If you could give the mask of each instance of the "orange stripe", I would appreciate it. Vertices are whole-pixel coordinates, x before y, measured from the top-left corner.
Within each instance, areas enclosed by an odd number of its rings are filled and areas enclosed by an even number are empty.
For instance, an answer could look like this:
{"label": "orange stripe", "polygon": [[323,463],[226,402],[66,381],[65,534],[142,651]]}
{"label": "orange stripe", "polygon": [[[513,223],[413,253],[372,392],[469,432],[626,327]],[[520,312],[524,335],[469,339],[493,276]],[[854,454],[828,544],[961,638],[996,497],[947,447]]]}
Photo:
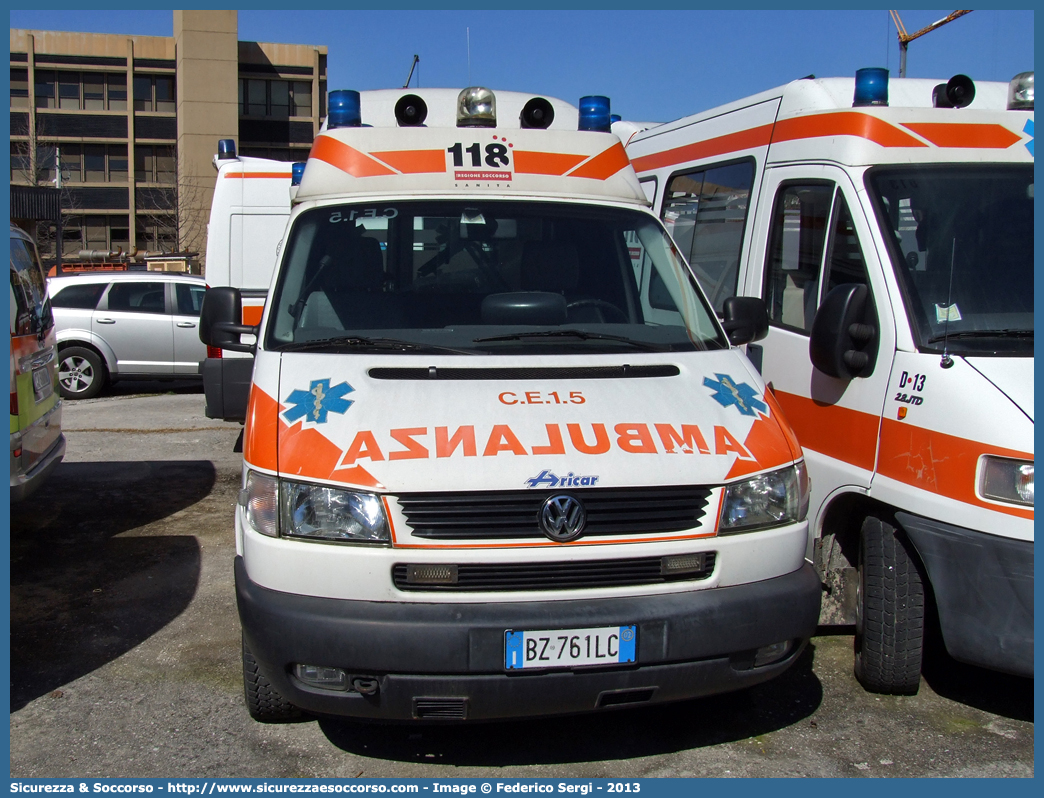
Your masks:
{"label": "orange stripe", "polygon": [[518,174],[562,175],[585,160],[587,156],[574,154],[521,151],[514,152],[515,169]]}
{"label": "orange stripe", "polygon": [[242,309],[242,324],[250,326],[256,326],[260,324],[264,308],[263,306],[244,306]]}
{"label": "orange stripe", "polygon": [[785,119],[777,122],[772,134],[772,143],[799,139],[846,135],[864,138],[884,147],[927,147],[924,143],[914,138],[893,125],[874,116],[860,112],[850,111],[838,111]]}
{"label": "orange stripe", "polygon": [[382,176],[395,174],[392,170],[378,162],[369,156],[341,142],[324,135],[315,138],[309,157],[326,162],[355,177]]}
{"label": "orange stripe", "polygon": [[880,417],[870,414],[834,405],[821,405],[808,398],[775,390],[774,395],[791,425],[802,447],[869,471],[873,470],[875,463]]}
{"label": "orange stripe", "polygon": [[601,153],[595,156],[568,174],[568,176],[604,180],[614,175],[622,169],[631,164],[621,142],[617,141],[616,143]]}
{"label": "orange stripe", "polygon": [[278,404],[255,385],[251,385],[244,434],[243,458],[246,463],[274,472],[278,470],[277,451],[278,421]]}
{"label": "orange stripe", "polygon": [[709,139],[637,158],[632,162],[636,172],[644,172],[676,164],[724,154],[768,145],[771,137],[771,124]]}
{"label": "orange stripe", "polygon": [[252,172],[250,173],[226,173],[224,177],[227,178],[268,178],[291,179],[291,172]]}
{"label": "orange stripe", "polygon": [[947,148],[990,148],[1005,149],[1020,141],[1021,137],[1000,124],[927,123],[906,123],[903,125],[937,146]]}
{"label": "orange stripe", "polygon": [[744,446],[754,456],[754,461],[737,458],[726,477],[727,480],[742,476],[783,466],[799,459],[800,455],[795,456],[787,439],[775,419],[759,417],[753,424],[744,442]]}
{"label": "orange stripe", "polygon": [[975,495],[977,465],[980,455],[989,454],[1033,461],[1033,454],[991,446],[979,442],[917,427],[891,419],[884,419],[881,438],[881,448],[878,472],[882,475],[923,490],[968,504],[1032,520],[1034,516],[1033,510],[989,503],[982,500]]}
{"label": "orange stripe", "polygon": [[446,159],[444,150],[406,150],[402,151],[372,152],[372,156],[379,159],[404,174],[434,173],[444,173],[446,169]]}

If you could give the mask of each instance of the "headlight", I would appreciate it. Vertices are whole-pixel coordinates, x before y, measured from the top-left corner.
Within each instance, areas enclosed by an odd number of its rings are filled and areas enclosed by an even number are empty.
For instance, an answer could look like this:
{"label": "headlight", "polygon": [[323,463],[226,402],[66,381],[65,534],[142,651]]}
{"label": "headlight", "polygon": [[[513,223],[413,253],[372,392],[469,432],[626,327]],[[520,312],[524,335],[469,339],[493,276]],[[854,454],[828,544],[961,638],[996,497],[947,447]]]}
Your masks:
{"label": "headlight", "polygon": [[1025,461],[989,456],[983,456],[979,476],[979,492],[982,497],[992,500],[1033,507],[1034,502],[1034,465],[1032,461]]}
{"label": "headlight", "polygon": [[321,485],[282,481],[280,487],[280,512],[281,532],[284,536],[319,540],[368,543],[390,543],[389,528],[380,496],[343,490]]}
{"label": "headlight", "polygon": [[804,463],[800,462],[794,466],[759,475],[745,481],[731,484],[725,487],[719,521],[719,534],[731,534],[798,522],[806,517],[809,504],[809,484]]}

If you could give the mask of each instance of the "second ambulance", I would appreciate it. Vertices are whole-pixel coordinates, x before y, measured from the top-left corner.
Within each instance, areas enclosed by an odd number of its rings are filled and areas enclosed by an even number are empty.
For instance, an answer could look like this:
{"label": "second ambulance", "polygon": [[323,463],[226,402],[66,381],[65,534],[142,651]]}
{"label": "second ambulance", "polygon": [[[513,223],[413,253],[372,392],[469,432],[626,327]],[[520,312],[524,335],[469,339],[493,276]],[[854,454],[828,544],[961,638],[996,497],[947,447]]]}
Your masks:
{"label": "second ambulance", "polygon": [[946,81],[888,80],[887,70],[871,68],[853,78],[806,79],[632,135],[626,148],[642,183],[717,310],[735,296],[764,298],[771,324],[766,338],[747,348],[796,431],[806,454],[812,486],[809,553],[826,584],[823,623],[856,623],[856,674],[869,690],[903,694],[918,690],[927,622],[936,614],[946,648],[958,660],[1023,676],[1033,675],[1034,428],[1033,269],[1034,160],[1033,73],[1023,73],[1008,83],[976,83],[961,74]]}
{"label": "second ambulance", "polygon": [[611,133],[607,98],[585,98],[578,109],[553,98],[471,89],[331,93],[328,122],[311,148],[259,325],[242,324],[243,295],[236,287],[212,287],[205,302],[200,334],[209,345],[256,352],[244,437],[244,474],[236,515],[236,579],[248,709],[260,721],[291,719],[302,710],[374,719],[463,721],[583,712],[678,700],[753,685],[789,668],[815,630],[822,588],[806,556],[808,486],[800,447],[740,346],[765,333],[763,302],[734,297],[719,321],[644,196],[619,139]]}

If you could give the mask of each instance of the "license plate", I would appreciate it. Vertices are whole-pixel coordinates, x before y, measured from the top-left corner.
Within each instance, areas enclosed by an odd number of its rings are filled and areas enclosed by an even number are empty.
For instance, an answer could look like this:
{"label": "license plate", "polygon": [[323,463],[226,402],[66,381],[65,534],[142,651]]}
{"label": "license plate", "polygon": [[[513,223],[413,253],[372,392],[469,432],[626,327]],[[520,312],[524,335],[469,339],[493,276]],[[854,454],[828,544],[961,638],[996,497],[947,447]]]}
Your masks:
{"label": "license plate", "polygon": [[636,662],[637,639],[636,626],[629,626],[578,629],[533,631],[505,631],[505,666],[506,670],[549,668]]}
{"label": "license plate", "polygon": [[38,403],[50,396],[53,392],[53,387],[49,368],[45,366],[32,370],[32,377],[34,392],[34,400]]}

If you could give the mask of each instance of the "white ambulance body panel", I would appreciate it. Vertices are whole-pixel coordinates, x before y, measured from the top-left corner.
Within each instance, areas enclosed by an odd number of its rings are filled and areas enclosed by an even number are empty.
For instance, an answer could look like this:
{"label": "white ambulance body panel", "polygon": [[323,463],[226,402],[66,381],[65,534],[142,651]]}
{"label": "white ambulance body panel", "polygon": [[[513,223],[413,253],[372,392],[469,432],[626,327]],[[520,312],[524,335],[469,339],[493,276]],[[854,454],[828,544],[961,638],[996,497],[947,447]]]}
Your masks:
{"label": "white ambulance body panel", "polygon": [[933,107],[936,80],[894,80],[887,84],[887,105],[853,106],[853,79],[806,79],[633,135],[627,152],[643,185],[656,184],[655,206],[718,311],[730,295],[764,297],[769,310],[770,334],[747,349],[792,424],[805,452],[812,484],[809,551],[827,586],[821,623],[857,623],[857,674],[870,689],[901,693],[916,692],[921,663],[922,603],[934,596],[947,648],[958,659],[1022,675],[1033,673],[1033,310],[1032,303],[1033,115],[1031,110],[1008,110],[1008,84],[976,83],[974,100],[964,108]]}
{"label": "white ambulance body panel", "polygon": [[[430,111],[424,126],[380,125],[408,91],[360,93],[361,126],[323,126],[304,170],[260,324],[243,442],[244,478],[236,513],[236,575],[249,709],[260,720],[286,719],[299,710],[385,719],[491,719],[588,711],[624,704],[677,700],[764,681],[789,667],[816,628],[821,588],[806,554],[808,489],[800,447],[751,363],[730,342],[654,214],[617,135],[577,129],[578,110],[551,99],[555,119],[547,130],[520,126],[517,118],[534,97],[497,92],[497,126],[456,126],[457,90],[417,90]],[[203,328],[234,324],[242,292],[222,288],[208,293]],[[542,669],[536,678],[514,679],[511,670]]]}

